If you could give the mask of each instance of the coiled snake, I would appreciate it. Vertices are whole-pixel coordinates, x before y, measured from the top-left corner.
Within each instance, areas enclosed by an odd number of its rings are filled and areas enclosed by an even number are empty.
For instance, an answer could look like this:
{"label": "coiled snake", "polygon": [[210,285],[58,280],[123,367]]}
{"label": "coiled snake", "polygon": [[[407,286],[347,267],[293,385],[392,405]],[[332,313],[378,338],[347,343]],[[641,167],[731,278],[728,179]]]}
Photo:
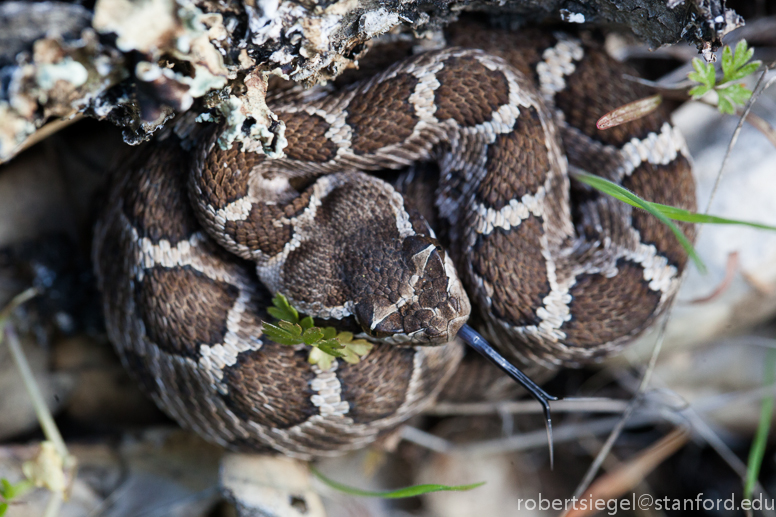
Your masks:
{"label": "coiled snake", "polygon": [[[528,30],[514,33],[460,26],[449,34],[450,47],[407,57],[367,80],[317,96],[279,98],[270,107],[286,125],[285,159],[270,159],[262,154],[220,149],[216,142],[220,129],[209,130],[191,155],[174,144],[155,143],[141,160],[117,177],[95,236],[95,265],[102,291],[109,335],[125,364],[167,414],[212,441],[235,449],[273,449],[302,459],[361,447],[429,405],[457,366],[463,351],[452,340],[473,311],[481,321],[480,329],[513,360],[575,366],[614,352],[645,329],[675,294],[687,257],[669,230],[648,215],[569,181],[567,169],[574,166],[616,181],[648,200],[694,210],[694,182],[686,146],[662,110],[607,131],[596,130],[595,120],[607,111],[650,94],[643,86],[622,80],[622,72],[634,73],[572,36]],[[301,312],[345,326],[357,326],[380,343],[357,365],[337,361],[326,371],[308,363],[306,351],[260,339],[270,292],[282,292]],[[423,161],[435,162],[439,168],[412,168],[392,184],[363,171],[396,170]],[[692,225],[682,228],[692,238]]]}

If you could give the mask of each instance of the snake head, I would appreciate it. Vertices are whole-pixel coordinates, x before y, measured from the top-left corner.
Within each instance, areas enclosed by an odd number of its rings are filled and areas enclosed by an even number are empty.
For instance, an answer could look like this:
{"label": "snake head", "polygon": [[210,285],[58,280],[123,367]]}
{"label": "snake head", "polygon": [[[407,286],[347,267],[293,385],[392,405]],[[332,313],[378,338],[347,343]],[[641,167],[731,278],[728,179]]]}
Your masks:
{"label": "snake head", "polygon": [[425,235],[407,236],[388,262],[383,261],[380,267],[381,288],[373,291],[356,305],[355,312],[356,319],[366,333],[371,337],[384,342],[398,344],[441,344],[452,340],[468,319],[471,308],[470,303],[450,258],[436,239]]}

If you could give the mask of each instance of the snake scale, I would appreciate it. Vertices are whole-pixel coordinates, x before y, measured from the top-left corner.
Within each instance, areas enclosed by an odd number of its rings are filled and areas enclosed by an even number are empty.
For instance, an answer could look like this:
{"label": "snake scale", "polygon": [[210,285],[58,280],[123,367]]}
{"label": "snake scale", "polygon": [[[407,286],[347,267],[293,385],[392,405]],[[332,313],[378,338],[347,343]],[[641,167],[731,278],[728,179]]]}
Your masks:
{"label": "snake scale", "polygon": [[[463,348],[452,339],[471,314],[482,332],[515,361],[575,367],[615,352],[650,325],[675,294],[688,257],[668,229],[648,215],[568,180],[568,168],[579,168],[618,182],[647,200],[694,210],[695,188],[686,144],[663,110],[603,132],[594,124],[603,113],[650,94],[647,88],[621,77],[634,71],[608,57],[601,48],[564,34],[527,29],[516,33],[459,25],[447,33],[449,47],[406,57],[367,79],[312,95],[277,95],[269,106],[286,125],[285,157],[276,159],[215,144],[222,127],[212,124],[191,153],[170,142],[156,142],[117,175],[95,234],[94,261],[102,293],[109,335],[124,363],[161,408],[186,427],[223,446],[243,450],[274,450],[303,459],[362,447],[430,405],[459,363]],[[348,329],[356,327],[379,343],[358,365],[335,360],[328,371],[307,362],[307,350],[277,345],[260,337],[271,293],[282,292],[299,311]],[[385,170],[401,170],[391,184]],[[682,224],[683,231],[692,239],[693,225]]]}

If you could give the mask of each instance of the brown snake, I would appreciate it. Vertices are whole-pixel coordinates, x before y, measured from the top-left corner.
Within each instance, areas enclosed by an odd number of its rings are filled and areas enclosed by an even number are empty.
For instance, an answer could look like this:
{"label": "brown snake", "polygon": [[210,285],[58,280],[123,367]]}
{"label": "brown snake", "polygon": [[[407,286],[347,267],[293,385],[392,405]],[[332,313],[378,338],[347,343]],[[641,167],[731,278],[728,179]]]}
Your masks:
{"label": "brown snake", "polygon": [[[219,128],[207,131],[192,154],[169,142],[159,142],[117,176],[95,237],[95,265],[102,291],[109,335],[126,365],[168,415],[212,441],[235,449],[273,449],[302,459],[362,447],[430,405],[458,364],[463,351],[452,340],[474,310],[482,332],[514,360],[573,367],[615,352],[650,325],[675,294],[687,257],[669,230],[648,215],[569,181],[569,165],[616,181],[647,200],[694,210],[694,182],[685,143],[663,110],[603,132],[594,123],[604,113],[651,93],[621,76],[633,71],[571,36],[528,30],[512,33],[463,26],[450,31],[447,48],[405,58],[367,80],[313,95],[278,96],[269,107],[286,124],[284,159],[218,147]],[[307,350],[280,346],[260,339],[270,292],[281,292],[302,312],[347,328],[358,328],[380,343],[358,365],[336,361],[328,372],[307,363]],[[439,167],[412,167],[392,184],[362,171],[395,170],[429,160]],[[679,225],[692,238],[692,225]]]}

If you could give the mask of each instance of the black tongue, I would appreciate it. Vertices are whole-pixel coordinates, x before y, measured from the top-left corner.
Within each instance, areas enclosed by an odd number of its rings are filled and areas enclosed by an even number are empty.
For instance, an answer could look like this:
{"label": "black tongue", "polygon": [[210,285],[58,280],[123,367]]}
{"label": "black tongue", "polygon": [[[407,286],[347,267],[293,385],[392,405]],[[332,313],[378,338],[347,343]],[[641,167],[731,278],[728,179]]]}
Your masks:
{"label": "black tongue", "polygon": [[460,329],[457,335],[467,344],[499,368],[526,389],[543,407],[549,443],[551,469],[554,464],[554,460],[551,417],[550,406],[549,402],[557,400],[560,398],[548,394],[538,385],[499,353],[477,332],[467,324]]}

